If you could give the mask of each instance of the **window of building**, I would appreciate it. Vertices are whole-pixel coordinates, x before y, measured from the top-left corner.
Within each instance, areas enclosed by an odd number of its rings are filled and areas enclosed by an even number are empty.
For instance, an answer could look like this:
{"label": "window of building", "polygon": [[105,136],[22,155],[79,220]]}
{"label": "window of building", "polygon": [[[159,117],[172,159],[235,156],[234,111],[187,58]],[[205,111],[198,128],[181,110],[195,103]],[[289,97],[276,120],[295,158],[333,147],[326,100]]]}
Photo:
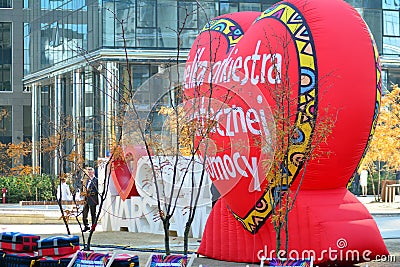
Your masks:
{"label": "window of building", "polygon": [[85,6],[86,0],[41,0],[41,8],[46,10],[53,9],[72,10],[76,10],[81,8]]}
{"label": "window of building", "polygon": [[4,22],[0,22],[0,91],[12,91],[11,80],[12,75],[11,71],[12,63],[12,54],[11,35],[11,31],[12,23]]}
{"label": "window of building", "polygon": [[230,2],[231,1],[226,2],[222,2],[221,0],[220,5],[220,13],[222,14],[226,14],[236,12],[238,11],[238,3]]}
{"label": "window of building", "polygon": [[390,92],[392,90],[392,86],[396,84],[400,85],[400,70],[398,69],[388,69],[387,72],[388,73],[387,78],[387,88]]}
{"label": "window of building", "polygon": [[[26,142],[31,142],[32,140],[32,107],[30,106],[23,106],[23,141]],[[30,153],[26,155],[23,158],[24,165],[32,166],[32,158]]]}
{"label": "window of building", "polygon": [[156,10],[157,5],[155,0],[138,0],[137,13],[137,45],[143,47],[152,47],[156,46],[157,35],[156,30],[156,19],[157,15]]}
{"label": "window of building", "polygon": [[23,137],[24,141],[29,140],[31,140],[32,136],[32,107],[30,106],[23,106]]}
{"label": "window of building", "polygon": [[[136,6],[134,1],[119,1],[115,3],[116,14],[118,21],[111,23],[114,19],[110,13],[106,11],[104,15],[107,22],[110,21],[111,25],[105,25],[106,33],[107,40],[113,41],[114,37],[118,46],[124,46],[124,40],[127,47],[136,47]],[[112,36],[112,31],[111,27],[115,22],[115,37]],[[165,10],[167,16],[170,15],[168,10]],[[118,22],[124,23],[122,25]],[[122,26],[123,28],[124,32],[122,32]],[[157,5],[159,8],[160,4]]]}
{"label": "window of building", "polygon": [[[0,106],[0,143],[6,145],[11,143],[12,141],[12,107],[10,106]],[[7,147],[5,146],[0,146],[0,154],[1,152],[0,161],[0,173],[8,172],[6,171],[12,166],[12,162],[11,158],[7,155],[6,151]]]}
{"label": "window of building", "polygon": [[383,54],[388,55],[399,55],[400,53],[400,37],[383,37]]}
{"label": "window of building", "polygon": [[[103,44],[108,47],[113,46],[123,47],[125,44],[129,47],[152,48],[156,47],[161,48],[178,48],[178,33],[179,31],[180,48],[190,48],[199,31],[208,21],[208,19],[218,16],[220,7],[218,1],[200,1],[201,7],[199,6],[199,2],[194,0],[177,1],[165,0],[138,0],[134,1],[108,1],[102,3],[103,17]],[[123,21],[125,41],[122,37],[122,27],[121,23]],[[237,8],[239,3],[236,3]]]}
{"label": "window of building", "polygon": [[[214,2],[207,2],[203,1],[205,2],[201,2],[202,6],[199,10],[198,15],[198,23],[197,32],[203,28],[208,22],[208,20],[215,17],[219,15],[219,7],[218,3]],[[190,48],[193,43],[194,39],[190,40],[189,39],[190,45],[185,47]],[[197,37],[197,33],[196,36],[194,37]]]}
{"label": "window of building", "polygon": [[[381,9],[382,7],[382,0],[363,0],[363,7],[368,8],[377,9]],[[398,0],[394,0],[396,1]]]}
{"label": "window of building", "polygon": [[0,8],[12,8],[12,0],[0,0]]}
{"label": "window of building", "polygon": [[157,5],[157,19],[158,25],[157,29],[159,44],[158,42],[158,47],[162,47],[175,48],[177,47],[177,23],[178,17],[177,6],[172,4],[170,0],[158,0]]}
{"label": "window of building", "polygon": [[[42,85],[40,88],[41,95],[41,99],[40,101],[41,105],[40,110],[40,137],[44,138],[48,138],[54,134],[54,85]],[[51,173],[54,167],[54,162],[52,158],[49,153],[43,152],[40,155],[40,164],[41,170],[45,173]]]}
{"label": "window of building", "polygon": [[24,75],[29,74],[30,72],[30,24],[28,23],[24,23]]}
{"label": "window of building", "polygon": [[399,12],[397,11],[385,10],[383,11],[384,25],[384,35],[395,36],[399,36]]}
{"label": "window of building", "polygon": [[400,23],[399,0],[384,0],[383,3],[383,47],[382,51],[384,55],[400,55]]}
{"label": "window of building", "polygon": [[[134,97],[138,104],[140,103],[137,108],[140,110],[146,110],[146,111],[150,109],[154,98],[157,98],[158,94],[156,88],[158,87],[153,84],[145,83],[149,78],[158,72],[158,66],[154,65],[142,64],[143,65],[136,64],[132,64],[131,67],[131,80],[133,88],[135,92],[135,96]],[[122,69],[120,73],[127,73],[126,69]],[[125,80],[122,86],[127,87],[128,85]],[[124,75],[126,80],[130,78],[126,75]]]}
{"label": "window of building", "polygon": [[262,1],[262,11],[264,11],[268,9],[277,3],[281,1],[278,0],[265,0],[267,1]]}
{"label": "window of building", "polygon": [[0,142],[4,144],[9,144],[12,140],[12,106],[0,106]]}
{"label": "window of building", "polygon": [[191,1],[189,2],[179,2],[178,10],[179,18],[179,28],[183,28],[181,27],[196,29],[198,28],[198,20],[199,12],[201,12],[198,7],[196,2],[195,1]]}
{"label": "window of building", "polygon": [[138,11],[137,18],[138,16],[137,26],[140,27],[155,27],[156,25],[156,1],[154,0],[139,0],[138,3]]}
{"label": "window of building", "polygon": [[[141,103],[139,105],[139,109],[142,110],[148,110],[150,107],[149,88],[145,86],[140,87],[145,81],[149,79],[150,75],[149,65],[133,65],[131,69],[133,89],[136,91],[135,95],[135,99],[137,99],[137,103]],[[139,87],[141,89],[138,91]]]}
{"label": "window of building", "polygon": [[400,1],[398,0],[383,0],[382,7],[383,9],[387,9],[398,10],[400,9]]}
{"label": "window of building", "polygon": [[40,52],[41,60],[41,64],[42,68],[47,66],[53,62],[53,57],[52,52],[50,48],[50,36],[51,38],[50,28],[48,24],[46,23],[42,23],[41,26],[40,40],[41,54]]}
{"label": "window of building", "polygon": [[261,11],[261,3],[240,3],[239,6],[239,11],[259,11],[257,12]]}
{"label": "window of building", "polygon": [[201,1],[201,8],[196,1],[192,0],[190,1],[185,1],[179,2],[178,7],[178,25],[179,29],[182,29],[180,36],[180,44],[182,48],[190,48],[197,36],[199,31],[208,23],[208,20],[213,18],[219,15],[219,6],[217,2],[205,1]]}

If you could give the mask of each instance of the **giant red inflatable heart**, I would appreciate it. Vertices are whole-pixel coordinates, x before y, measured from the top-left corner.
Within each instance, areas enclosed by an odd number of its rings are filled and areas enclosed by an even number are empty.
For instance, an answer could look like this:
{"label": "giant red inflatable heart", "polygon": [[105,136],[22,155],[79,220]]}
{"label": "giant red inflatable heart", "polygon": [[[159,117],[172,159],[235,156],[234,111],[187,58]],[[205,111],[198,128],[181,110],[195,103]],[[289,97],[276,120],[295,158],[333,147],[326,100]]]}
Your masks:
{"label": "giant red inflatable heart", "polygon": [[[291,124],[295,125],[296,136],[293,138],[288,157],[289,161],[287,166],[291,182],[295,182],[301,168],[300,162],[313,140],[317,124],[325,117],[332,116],[334,124],[326,146],[320,147],[325,154],[325,158],[318,157],[308,164],[307,171],[302,182],[302,189],[327,189],[345,186],[356,169],[366,147],[379,104],[379,69],[370,35],[360,24],[362,20],[350,23],[344,29],[339,27],[322,15],[330,12],[328,4],[309,2],[304,6],[316,6],[318,13],[310,25],[299,10],[294,6],[287,4],[264,12],[255,19],[248,14],[240,14],[228,15],[213,21],[206,27],[196,40],[188,58],[186,73],[186,97],[192,98],[191,93],[205,97],[210,94],[210,80],[214,83],[211,97],[228,106],[232,110],[224,109],[214,115],[221,124],[211,135],[218,148],[216,155],[207,161],[210,172],[215,184],[224,196],[232,211],[243,219],[255,204],[251,201],[238,200],[238,194],[245,199],[269,200],[264,190],[254,191],[249,190],[249,186],[258,177],[257,182],[262,182],[260,188],[267,188],[268,182],[259,178],[267,176],[262,167],[260,156],[262,149],[259,144],[266,134],[262,127],[265,110],[255,107],[260,96],[262,106],[270,106],[274,111],[279,108],[275,98],[277,93],[289,89]],[[250,146],[236,148],[236,134],[245,133]],[[340,45],[340,38],[351,38],[359,43],[355,49],[349,49],[348,45]],[[246,98],[249,88],[259,88],[259,93],[252,93]],[[246,31],[241,20],[254,23]],[[312,30],[312,26],[323,29],[316,32]],[[234,112],[235,108],[241,108],[242,113]],[[235,153],[248,149],[244,155]],[[349,19],[354,20],[358,18],[352,14]],[[228,175],[235,172],[236,176]],[[324,113],[328,109],[329,115]]]}
{"label": "giant red inflatable heart", "polygon": [[[268,177],[273,170],[269,170],[263,159],[271,159],[274,152],[274,143],[264,141],[274,139],[272,122],[273,116],[267,115],[269,109],[286,113],[293,128],[293,133],[286,154],[289,162],[281,164],[288,177],[286,185],[295,191],[301,183],[299,198],[300,203],[295,206],[293,214],[300,214],[306,202],[313,215],[326,218],[326,214],[332,213],[346,221],[340,228],[347,239],[361,245],[360,236],[350,238],[348,229],[352,229],[357,236],[369,228],[376,243],[376,254],[387,252],[375,224],[363,207],[345,188],[362,158],[374,129],[379,108],[381,84],[379,57],[367,27],[361,17],[351,6],[340,0],[325,1],[315,0],[292,0],[280,3],[261,13],[249,12],[229,14],[211,20],[204,28],[194,43],[188,57],[185,73],[185,95],[191,109],[196,106],[200,109],[194,112],[193,118],[207,117],[219,123],[211,129],[208,136],[214,143],[216,148],[211,156],[204,151],[207,169],[229,210],[218,214],[223,219],[242,226],[239,231],[236,226],[234,236],[241,236],[250,243],[256,239],[257,249],[262,243],[274,246],[274,237],[271,225],[263,226],[270,218],[276,184],[269,182]],[[250,261],[260,260],[251,253],[244,254],[235,249],[239,244],[230,244],[235,248],[223,249],[228,243],[224,240],[229,233],[222,232],[221,239],[210,241],[219,248],[209,252],[203,244],[199,250],[211,256],[227,260]],[[334,209],[339,209],[345,199],[361,212],[359,217],[352,217],[346,212],[322,210],[318,203],[324,203]],[[316,240],[310,237],[314,230],[303,234],[300,230],[291,234],[297,240],[308,240],[302,245],[296,244],[295,249],[305,249]],[[306,172],[303,163],[309,148],[319,142],[315,137],[327,139],[317,146],[320,153],[307,162]],[[322,137],[317,126],[332,120],[331,134]],[[306,218],[296,217],[299,227],[313,227]],[[368,220],[368,225],[351,227],[351,220],[363,220]],[[277,97],[281,93],[287,101],[283,109]],[[214,228],[207,226],[206,232],[215,229],[215,215],[210,216]],[[320,200],[325,196],[332,195],[333,202]],[[277,129],[284,127],[285,122],[275,121]],[[330,246],[335,241],[333,237],[323,246]],[[205,116],[201,109],[211,111]],[[332,229],[330,225],[318,229]],[[320,242],[319,251],[324,248]]]}

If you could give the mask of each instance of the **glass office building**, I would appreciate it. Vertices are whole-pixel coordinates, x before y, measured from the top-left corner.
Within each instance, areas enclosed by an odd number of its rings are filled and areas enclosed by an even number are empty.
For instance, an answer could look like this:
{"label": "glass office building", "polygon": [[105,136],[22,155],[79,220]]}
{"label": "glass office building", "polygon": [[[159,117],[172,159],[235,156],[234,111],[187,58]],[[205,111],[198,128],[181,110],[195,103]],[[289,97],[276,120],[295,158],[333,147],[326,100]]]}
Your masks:
{"label": "glass office building", "polygon": [[[24,18],[22,1],[4,0],[0,2],[0,140],[1,144],[18,143],[26,139],[31,140],[31,97],[30,93],[25,91],[22,80],[23,78],[23,41],[23,33],[22,31]],[[11,167],[11,159],[7,160],[6,166]],[[3,158],[6,154],[5,150],[0,149]],[[30,164],[30,160],[26,159],[25,164]]]}
{"label": "glass office building", "polygon": [[[115,133],[110,115],[119,112],[114,89],[123,87],[130,83],[135,90],[146,80],[172,62],[184,62],[188,51],[199,30],[206,24],[207,19],[222,14],[238,11],[261,11],[279,1],[269,0],[209,0],[201,1],[201,9],[195,0],[68,0],[24,0],[25,23],[23,29],[24,38],[23,49],[24,60],[23,67],[25,89],[32,94],[32,141],[38,141],[43,137],[54,135],[63,124],[62,117],[71,116],[74,125],[79,127],[71,128],[72,134],[85,136],[82,140],[66,144],[65,150],[77,149],[84,155],[86,163],[92,165],[98,157],[104,157],[109,151]],[[399,7],[398,0],[347,0],[365,19],[375,37],[382,59],[384,75],[384,89],[389,88],[391,83],[400,83],[400,58]],[[33,164],[41,167],[43,172],[53,173],[55,171],[54,157],[47,158],[41,154],[39,145],[35,143],[33,157]],[[140,97],[143,109],[149,108],[151,103],[162,93],[153,91]],[[179,58],[176,48],[180,48]],[[84,129],[83,133],[77,129]]]}
{"label": "glass office building", "polygon": [[391,89],[392,84],[400,84],[400,16],[400,0],[345,0],[349,3],[360,13],[368,25],[373,34],[381,57],[383,86],[384,93]]}

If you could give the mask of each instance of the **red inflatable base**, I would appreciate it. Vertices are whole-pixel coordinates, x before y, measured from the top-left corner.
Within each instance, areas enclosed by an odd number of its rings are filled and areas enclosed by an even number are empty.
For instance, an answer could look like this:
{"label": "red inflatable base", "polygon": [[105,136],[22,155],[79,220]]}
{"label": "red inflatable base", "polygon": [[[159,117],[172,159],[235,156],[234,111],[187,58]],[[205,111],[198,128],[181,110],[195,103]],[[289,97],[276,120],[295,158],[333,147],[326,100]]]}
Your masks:
{"label": "red inflatable base", "polygon": [[[288,256],[294,258],[308,258],[312,255],[316,263],[334,262],[346,266],[350,263],[363,262],[378,259],[383,255],[388,255],[388,251],[385,245],[375,222],[363,204],[348,190],[344,189],[318,190],[308,190],[300,191],[297,198],[296,204],[290,213],[288,221],[289,237]],[[276,238],[271,219],[262,226],[258,233],[254,235],[244,229],[239,221],[234,219],[227,207],[223,199],[217,202],[209,217],[198,253],[207,257],[225,261],[260,263],[260,258],[264,256],[267,258],[276,257]],[[282,243],[284,249],[285,239],[282,235]]]}

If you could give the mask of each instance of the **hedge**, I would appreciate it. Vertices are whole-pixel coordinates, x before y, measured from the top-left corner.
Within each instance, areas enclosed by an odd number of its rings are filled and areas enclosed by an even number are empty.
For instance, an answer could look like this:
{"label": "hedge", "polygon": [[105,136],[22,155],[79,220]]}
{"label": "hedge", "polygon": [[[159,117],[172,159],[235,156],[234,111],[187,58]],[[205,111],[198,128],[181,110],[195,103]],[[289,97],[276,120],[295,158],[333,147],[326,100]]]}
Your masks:
{"label": "hedge", "polygon": [[47,175],[23,175],[19,176],[0,176],[0,188],[7,188],[6,201],[8,203],[19,203],[19,201],[47,201],[55,199],[53,195],[52,185],[51,181],[52,177]]}

